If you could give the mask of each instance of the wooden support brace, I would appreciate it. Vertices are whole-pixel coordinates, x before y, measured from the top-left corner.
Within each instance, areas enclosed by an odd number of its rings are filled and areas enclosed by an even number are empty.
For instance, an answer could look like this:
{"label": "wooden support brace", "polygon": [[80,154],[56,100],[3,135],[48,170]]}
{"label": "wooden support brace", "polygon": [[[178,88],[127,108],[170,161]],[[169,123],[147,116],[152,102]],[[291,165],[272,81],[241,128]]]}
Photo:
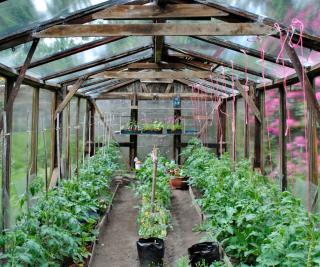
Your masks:
{"label": "wooden support brace", "polygon": [[74,85],[69,91],[68,93],[61,103],[60,103],[55,112],[55,120],[56,118],[58,113],[60,113],[65,108],[77,91],[80,87],[83,82],[88,78],[86,77],[81,77]]}
{"label": "wooden support brace", "polygon": [[285,132],[287,127],[286,122],[286,116],[287,118],[286,110],[287,112],[286,103],[286,93],[284,88],[283,85],[279,87],[280,103],[279,105],[280,109],[280,120],[279,129],[280,133],[279,137],[280,149],[280,164],[279,168],[281,183],[281,190],[285,192],[288,188],[287,173],[287,140]]}

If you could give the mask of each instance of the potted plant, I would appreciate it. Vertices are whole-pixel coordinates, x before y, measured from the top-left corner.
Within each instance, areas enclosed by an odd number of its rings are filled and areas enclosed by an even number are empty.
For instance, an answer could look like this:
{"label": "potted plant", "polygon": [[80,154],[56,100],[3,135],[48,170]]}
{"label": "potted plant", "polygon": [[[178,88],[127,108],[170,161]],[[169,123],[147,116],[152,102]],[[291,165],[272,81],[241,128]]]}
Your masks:
{"label": "potted plant", "polygon": [[167,124],[166,126],[168,135],[169,134],[181,134],[182,132],[182,125],[179,123],[170,123],[172,124]]}
{"label": "potted plant", "polygon": [[163,123],[158,121],[155,121],[151,123],[147,123],[143,124],[142,131],[143,133],[154,134],[162,134],[163,130]]}
{"label": "potted plant", "polygon": [[130,121],[125,125],[127,126],[122,127],[121,132],[121,134],[134,134],[141,133],[141,131],[139,127],[135,121]]}
{"label": "potted plant", "polygon": [[188,178],[183,176],[181,176],[180,171],[181,170],[177,168],[172,171],[171,172],[170,185],[172,189],[176,189],[187,190],[188,188]]}

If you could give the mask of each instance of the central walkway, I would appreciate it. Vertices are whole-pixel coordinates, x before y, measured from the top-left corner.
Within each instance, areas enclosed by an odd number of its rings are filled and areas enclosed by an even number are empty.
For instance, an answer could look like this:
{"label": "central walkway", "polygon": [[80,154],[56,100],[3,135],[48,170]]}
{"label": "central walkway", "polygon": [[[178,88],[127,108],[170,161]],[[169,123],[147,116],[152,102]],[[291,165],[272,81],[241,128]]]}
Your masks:
{"label": "central walkway", "polygon": [[[137,214],[138,199],[135,198],[132,190],[126,187],[121,187],[116,196],[112,210],[109,219],[102,228],[99,237],[99,243],[97,244],[92,266],[97,267],[139,267],[136,245],[136,241],[138,240],[136,220]],[[172,190],[172,204],[171,211],[173,228],[169,232],[167,239],[165,241],[165,266],[174,266],[175,261],[184,255],[187,255],[187,248],[200,240],[201,236],[200,234],[192,232],[193,227],[200,223],[200,219],[196,211],[192,205],[191,198],[188,191]]]}

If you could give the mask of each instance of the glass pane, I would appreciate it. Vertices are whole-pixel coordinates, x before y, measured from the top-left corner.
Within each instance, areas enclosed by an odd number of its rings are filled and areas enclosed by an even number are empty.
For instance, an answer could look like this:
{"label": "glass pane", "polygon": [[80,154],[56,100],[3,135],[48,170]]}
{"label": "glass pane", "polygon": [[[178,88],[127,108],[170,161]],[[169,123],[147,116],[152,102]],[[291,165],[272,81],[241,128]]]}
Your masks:
{"label": "glass pane", "polygon": [[[3,179],[2,174],[2,169],[3,157],[2,159],[3,151],[3,136],[1,133],[0,138],[0,160],[0,175],[1,179],[0,184],[0,222],[0,229],[4,228],[3,227],[2,224],[3,220],[2,215],[3,217],[2,206],[2,196],[3,198],[2,191],[2,183]],[[0,111],[2,112],[4,104],[4,99],[5,85],[6,81],[5,78],[4,78],[0,76]]]}
{"label": "glass pane", "polygon": [[38,177],[44,178],[44,185],[46,181],[45,178],[47,174],[47,185],[50,181],[51,173],[50,171],[51,167],[51,162],[50,158],[51,152],[51,139],[52,135],[51,134],[52,118],[51,114],[52,110],[52,105],[53,93],[47,90],[40,89],[39,96],[39,119],[38,144],[37,167],[37,173]]}
{"label": "glass pane", "polygon": [[280,108],[279,105],[280,97],[278,89],[273,89],[265,91],[265,121],[264,119],[265,124],[264,129],[265,129],[264,136],[264,160],[265,160],[264,164],[266,173],[271,177],[271,179],[280,185],[279,168],[279,161],[280,157],[279,150],[280,145],[279,134],[279,128],[280,116],[279,112]]}
{"label": "glass pane", "polygon": [[238,160],[236,161],[241,160],[244,158],[244,150],[245,142],[244,144],[245,128],[245,103],[243,98],[239,99],[238,98],[236,105],[236,158]]}
{"label": "glass pane", "polygon": [[15,219],[17,215],[21,210],[18,202],[26,191],[27,179],[27,175],[29,167],[30,155],[31,128],[32,108],[32,98],[33,88],[26,85],[22,85],[13,105],[12,139],[11,164],[11,172],[10,195],[10,218],[11,224],[15,224]]}
{"label": "glass pane", "polygon": [[83,162],[84,156],[84,139],[86,135],[86,126],[85,128],[86,122],[86,112],[87,102],[85,99],[81,98],[80,101],[80,106],[79,121],[80,119],[79,128],[79,165],[80,167]]}
{"label": "glass pane", "polygon": [[70,170],[72,175],[77,167],[77,155],[76,150],[77,142],[76,144],[77,126],[77,98],[74,97],[70,102]]}

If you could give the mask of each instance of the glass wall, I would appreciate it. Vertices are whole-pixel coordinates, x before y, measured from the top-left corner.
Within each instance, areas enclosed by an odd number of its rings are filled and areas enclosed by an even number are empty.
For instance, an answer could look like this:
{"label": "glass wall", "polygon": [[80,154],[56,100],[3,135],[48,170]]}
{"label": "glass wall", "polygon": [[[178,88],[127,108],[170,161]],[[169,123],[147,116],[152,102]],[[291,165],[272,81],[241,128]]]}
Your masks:
{"label": "glass wall", "polygon": [[51,154],[51,142],[52,134],[51,136],[52,118],[52,100],[54,94],[50,91],[44,89],[40,89],[39,94],[39,113],[38,136],[38,143],[37,166],[37,173],[38,177],[42,177],[46,185],[46,176],[47,178],[47,185],[50,181],[51,173],[50,174],[51,164],[50,156]]}
{"label": "glass wall", "polygon": [[243,98],[239,98],[241,99],[238,99],[236,105],[237,105],[236,114],[236,160],[240,160],[244,159],[244,153],[245,141],[244,143],[245,135],[245,102]]}
{"label": "glass wall", "polygon": [[77,162],[76,147],[77,146],[76,142],[77,126],[77,101],[78,101],[76,97],[72,98],[69,105],[70,105],[70,123],[69,127],[70,133],[70,154],[69,171],[71,175],[73,174],[77,166]]}
{"label": "glass wall", "polygon": [[[3,138],[3,134],[1,134],[0,137],[0,156],[0,177],[2,178],[0,182],[0,229],[4,228],[3,227],[2,222],[3,224],[3,220],[2,215],[3,215],[2,210],[2,192],[3,194],[2,181],[3,177],[2,176],[2,159],[3,143],[4,139]],[[4,99],[5,85],[6,81],[5,78],[4,78],[0,76],[0,112],[4,111],[3,110],[4,104]]]}
{"label": "glass wall", "polygon": [[32,105],[32,100],[33,88],[26,85],[22,85],[14,102],[13,107],[12,137],[11,152],[11,170],[10,193],[10,219],[12,224],[14,224],[16,216],[22,208],[19,205],[19,200],[22,199],[26,191],[27,181],[29,174],[30,163],[31,131]]}

